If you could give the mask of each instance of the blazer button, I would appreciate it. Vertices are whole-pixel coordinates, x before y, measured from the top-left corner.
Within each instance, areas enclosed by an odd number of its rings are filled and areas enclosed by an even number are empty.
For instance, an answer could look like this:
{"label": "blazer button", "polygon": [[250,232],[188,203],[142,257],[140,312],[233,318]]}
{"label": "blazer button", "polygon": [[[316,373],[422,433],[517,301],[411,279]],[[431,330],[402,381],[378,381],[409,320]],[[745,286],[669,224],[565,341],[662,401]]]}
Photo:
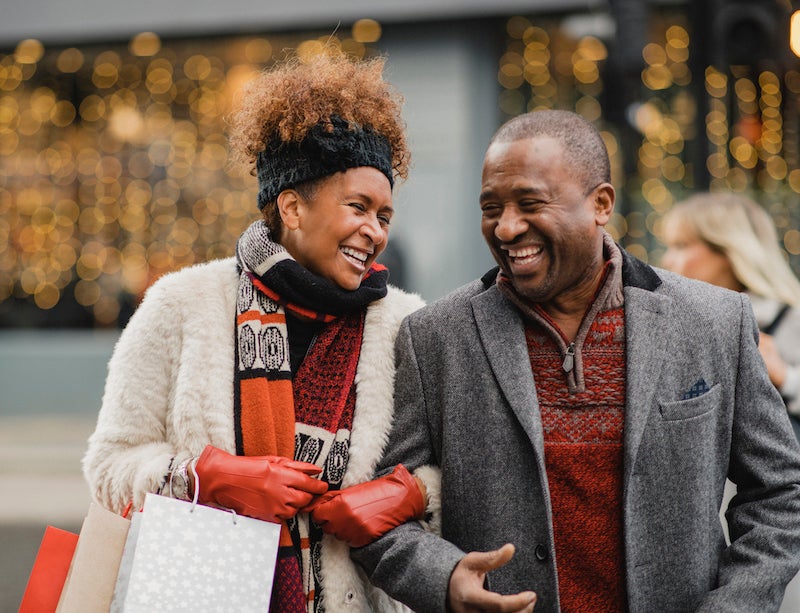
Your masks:
{"label": "blazer button", "polygon": [[542,544],[538,544],[535,548],[534,552],[535,556],[538,561],[543,562],[547,560],[549,556],[548,550],[546,546]]}

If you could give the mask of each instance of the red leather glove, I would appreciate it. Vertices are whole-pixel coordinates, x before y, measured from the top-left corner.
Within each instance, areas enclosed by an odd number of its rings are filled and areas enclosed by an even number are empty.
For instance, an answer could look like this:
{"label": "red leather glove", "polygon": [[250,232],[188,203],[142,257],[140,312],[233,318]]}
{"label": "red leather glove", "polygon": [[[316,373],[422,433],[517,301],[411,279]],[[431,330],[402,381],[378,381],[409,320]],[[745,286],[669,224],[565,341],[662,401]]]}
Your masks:
{"label": "red leather glove", "polygon": [[198,459],[195,468],[199,478],[199,488],[198,501],[203,504],[211,503],[234,510],[243,515],[273,522],[289,519],[310,502],[314,496],[326,492],[328,484],[311,477],[321,472],[320,466],[276,456],[235,456],[208,444]]}
{"label": "red leather glove", "polygon": [[370,543],[391,529],[409,520],[422,518],[425,510],[425,502],[420,488],[415,479],[402,464],[398,464],[392,473],[371,481],[340,490],[328,492],[320,497],[305,509],[327,534],[331,534],[355,547],[360,547]]}

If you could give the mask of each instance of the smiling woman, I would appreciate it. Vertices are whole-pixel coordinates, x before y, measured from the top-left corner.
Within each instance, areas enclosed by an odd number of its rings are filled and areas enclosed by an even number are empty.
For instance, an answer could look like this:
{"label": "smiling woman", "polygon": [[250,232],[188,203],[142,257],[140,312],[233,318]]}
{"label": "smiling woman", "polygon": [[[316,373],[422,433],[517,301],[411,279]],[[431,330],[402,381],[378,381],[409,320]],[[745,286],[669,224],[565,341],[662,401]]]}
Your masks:
{"label": "smiling woman", "polygon": [[295,190],[286,190],[279,195],[277,204],[283,223],[281,242],[300,264],[348,290],[356,290],[377,257],[386,247],[392,211],[391,185],[382,173],[371,167],[350,168],[327,179],[315,191],[313,200],[308,200]]}
{"label": "smiling woman", "polygon": [[380,591],[365,585],[349,558],[348,546],[363,546],[398,524],[424,517],[430,483],[412,475],[400,464],[387,476],[371,480],[393,419],[394,338],[404,316],[422,305],[421,299],[387,285],[388,271],[375,260],[387,245],[395,178],[406,178],[409,157],[400,112],[400,97],[382,78],[383,60],[354,61],[339,53],[326,53],[306,61],[290,59],[261,74],[245,89],[240,111],[233,116],[231,141],[234,157],[248,165],[258,179],[258,206],[264,215],[238,238],[235,258],[202,264],[164,277],[151,288],[120,339],[110,364],[103,406],[84,461],[84,472],[96,499],[117,511],[131,499],[139,506],[148,491],[228,508],[259,519],[283,523],[271,608],[283,612],[358,610],[394,611],[403,608]]}

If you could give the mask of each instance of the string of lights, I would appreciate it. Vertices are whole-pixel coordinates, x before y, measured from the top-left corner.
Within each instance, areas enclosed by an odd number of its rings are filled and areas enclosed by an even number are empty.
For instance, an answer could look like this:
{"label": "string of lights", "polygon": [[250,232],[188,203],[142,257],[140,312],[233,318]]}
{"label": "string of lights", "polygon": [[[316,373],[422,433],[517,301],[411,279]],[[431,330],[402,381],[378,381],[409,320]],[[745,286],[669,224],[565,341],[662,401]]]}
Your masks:
{"label": "string of lights", "polygon": [[[620,87],[606,75],[609,52],[603,39],[591,35],[575,36],[564,18],[514,17],[506,22],[506,49],[499,62],[500,108],[507,118],[537,108],[564,108],[578,112],[598,126],[610,152],[614,182],[619,188],[620,202],[608,228],[614,237],[640,259],[658,263],[664,248],[658,240],[662,215],[678,200],[695,190],[697,170],[710,173],[710,189],[745,192],[764,204],[774,218],[784,245],[796,268],[800,266],[800,215],[797,205],[800,182],[797,117],[800,77],[798,70],[761,69],[750,65],[727,65],[724,70],[709,65],[704,74],[691,74],[691,25],[686,14],[674,10],[650,16],[649,41],[642,50],[643,66],[635,93],[624,114],[625,123],[636,131],[636,151],[622,145],[622,126],[608,121],[609,103],[604,98],[609,88]],[[695,169],[690,148],[705,137],[711,146],[703,169]],[[702,79],[710,109],[706,117],[698,117],[698,99],[691,80]],[[624,172],[625,157],[634,156],[635,173]]]}
{"label": "string of lights", "polygon": [[351,55],[364,56],[368,44],[380,38],[380,25],[371,20],[357,21],[349,38],[243,37],[204,41],[162,41],[153,33],[140,33],[126,45],[78,48],[46,49],[36,40],[21,41],[13,52],[0,56],[0,301],[32,301],[43,311],[72,300],[89,312],[97,326],[117,325],[157,276],[200,261],[232,255],[237,237],[255,217],[256,179],[230,164],[225,131],[227,116],[242,85],[280,53],[294,49],[300,58],[320,52],[324,45],[337,45]]}
{"label": "string of lights", "polygon": [[[32,303],[43,312],[73,302],[88,312],[95,326],[119,326],[153,280],[162,274],[201,261],[231,255],[236,238],[254,217],[255,179],[229,163],[225,120],[243,83],[289,48],[303,58],[331,43],[358,57],[370,54],[381,37],[381,25],[370,19],[355,23],[347,36],[244,36],[197,40],[162,40],[154,33],[142,32],[125,44],[46,48],[37,40],[25,40],[0,57],[0,307],[14,301]],[[709,189],[747,192],[771,212],[793,264],[800,265],[800,214],[797,204],[800,182],[799,122],[800,74],[795,66],[775,63],[727,64],[717,56],[698,72],[689,14],[673,10],[651,13],[639,68],[626,99],[618,93],[627,86],[610,67],[614,50],[602,28],[578,28],[569,16],[513,16],[505,21],[505,45],[497,62],[498,109],[501,120],[532,109],[551,108],[573,109],[597,125],[611,154],[613,182],[619,189],[619,206],[609,226],[612,235],[637,257],[657,264],[661,254],[659,221],[672,204],[700,187],[698,176],[707,176]]]}

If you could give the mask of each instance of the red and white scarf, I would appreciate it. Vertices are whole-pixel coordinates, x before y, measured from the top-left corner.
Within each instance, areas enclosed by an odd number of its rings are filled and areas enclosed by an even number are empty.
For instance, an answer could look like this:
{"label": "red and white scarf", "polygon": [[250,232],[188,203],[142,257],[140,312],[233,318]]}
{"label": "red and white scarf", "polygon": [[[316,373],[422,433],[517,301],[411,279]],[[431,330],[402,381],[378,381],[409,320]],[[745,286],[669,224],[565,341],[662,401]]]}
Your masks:
{"label": "red and white scarf", "polygon": [[[348,291],[312,273],[297,263],[281,245],[273,241],[265,224],[259,220],[246,230],[237,242],[237,259],[241,271],[237,301],[234,386],[234,412],[237,455],[279,455],[316,464],[324,469],[320,477],[333,489],[340,487],[349,456],[349,439],[355,405],[355,374],[361,343],[366,305],[386,295],[387,270],[375,264],[356,291]],[[284,525],[273,591],[273,610],[289,613],[321,611],[319,551],[322,534],[304,513]],[[325,323],[296,373],[292,374],[286,312],[298,318]]]}

